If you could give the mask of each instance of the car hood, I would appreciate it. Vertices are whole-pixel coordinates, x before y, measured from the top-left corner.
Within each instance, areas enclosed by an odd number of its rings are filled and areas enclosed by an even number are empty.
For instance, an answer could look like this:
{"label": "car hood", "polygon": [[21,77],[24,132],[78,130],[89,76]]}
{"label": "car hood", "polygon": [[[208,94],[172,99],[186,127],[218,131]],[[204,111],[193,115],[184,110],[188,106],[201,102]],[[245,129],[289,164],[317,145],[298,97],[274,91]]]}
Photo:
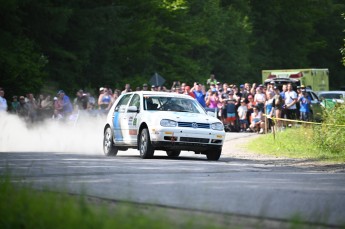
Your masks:
{"label": "car hood", "polygon": [[204,114],[193,113],[187,112],[181,112],[163,111],[153,111],[155,112],[151,112],[150,116],[149,116],[151,120],[159,121],[163,119],[168,119],[179,122],[192,122],[203,123],[207,123],[212,124],[210,123],[220,122],[220,120],[214,117]]}

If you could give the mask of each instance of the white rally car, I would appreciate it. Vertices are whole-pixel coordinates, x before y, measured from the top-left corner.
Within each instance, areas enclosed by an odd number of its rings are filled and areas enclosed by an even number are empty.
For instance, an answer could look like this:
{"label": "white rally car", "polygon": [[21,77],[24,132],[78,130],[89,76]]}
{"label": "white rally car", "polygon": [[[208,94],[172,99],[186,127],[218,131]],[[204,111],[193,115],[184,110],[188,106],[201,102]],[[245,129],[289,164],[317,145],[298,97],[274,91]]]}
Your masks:
{"label": "white rally car", "polygon": [[118,98],[109,111],[107,118],[107,122],[104,128],[103,150],[106,156],[116,156],[119,150],[126,150],[129,148],[135,148],[139,150],[141,158],[152,158],[155,150],[161,150],[166,151],[167,155],[171,157],[179,157],[181,150],[193,151],[199,154],[205,154],[209,160],[218,160],[220,157],[225,136],[224,125],[209,112],[208,114],[201,105],[193,98],[187,95],[173,93],[146,91],[139,91],[123,94]]}

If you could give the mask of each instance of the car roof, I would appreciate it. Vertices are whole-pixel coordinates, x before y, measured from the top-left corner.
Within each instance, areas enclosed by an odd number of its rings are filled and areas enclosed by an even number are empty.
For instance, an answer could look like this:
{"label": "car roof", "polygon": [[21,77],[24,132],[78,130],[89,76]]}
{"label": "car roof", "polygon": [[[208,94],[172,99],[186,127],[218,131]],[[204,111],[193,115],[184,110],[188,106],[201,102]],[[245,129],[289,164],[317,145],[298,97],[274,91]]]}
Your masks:
{"label": "car roof", "polygon": [[319,91],[318,94],[345,94],[345,91]]}
{"label": "car roof", "polygon": [[132,91],[134,92],[129,92],[125,94],[137,94],[145,96],[159,96],[170,97],[183,98],[190,99],[194,99],[194,98],[188,95],[176,93],[169,92],[151,91]]}

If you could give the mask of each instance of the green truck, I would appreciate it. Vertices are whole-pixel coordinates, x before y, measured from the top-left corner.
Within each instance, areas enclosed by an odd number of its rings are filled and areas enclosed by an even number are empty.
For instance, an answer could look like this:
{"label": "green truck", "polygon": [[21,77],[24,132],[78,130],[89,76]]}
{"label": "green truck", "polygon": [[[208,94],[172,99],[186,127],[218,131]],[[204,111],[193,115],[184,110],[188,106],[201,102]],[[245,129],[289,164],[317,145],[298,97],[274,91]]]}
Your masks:
{"label": "green truck", "polygon": [[272,81],[274,81],[276,85],[281,85],[287,83],[293,83],[295,87],[303,85],[310,88],[314,91],[329,91],[329,70],[326,68],[321,69],[315,68],[309,68],[307,69],[295,69],[273,70],[262,70],[262,80],[264,84],[268,84]]}

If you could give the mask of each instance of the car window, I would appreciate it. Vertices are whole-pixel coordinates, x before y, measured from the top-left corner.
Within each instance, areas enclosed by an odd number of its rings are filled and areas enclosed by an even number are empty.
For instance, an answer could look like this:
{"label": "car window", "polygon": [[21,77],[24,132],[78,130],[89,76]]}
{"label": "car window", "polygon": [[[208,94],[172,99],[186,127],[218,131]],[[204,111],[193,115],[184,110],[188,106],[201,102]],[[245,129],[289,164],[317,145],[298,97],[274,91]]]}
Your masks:
{"label": "car window", "polygon": [[144,109],[147,110],[168,111],[182,112],[201,113],[206,113],[196,100],[192,99],[182,98],[177,97],[159,96],[147,96],[145,97],[144,98]]}
{"label": "car window", "polygon": [[114,112],[117,112],[124,113],[127,105],[128,104],[130,97],[131,99],[132,94],[127,94],[123,96],[120,100],[116,106],[114,110]]}
{"label": "car window", "polygon": [[334,93],[327,93],[323,94],[320,94],[320,98],[329,99],[343,99],[343,95],[342,94]]}
{"label": "car window", "polygon": [[130,102],[129,106],[136,106],[139,111],[140,108],[140,96],[138,94],[134,94]]}
{"label": "car window", "polygon": [[310,92],[312,100],[319,100],[317,95],[313,92]]}

